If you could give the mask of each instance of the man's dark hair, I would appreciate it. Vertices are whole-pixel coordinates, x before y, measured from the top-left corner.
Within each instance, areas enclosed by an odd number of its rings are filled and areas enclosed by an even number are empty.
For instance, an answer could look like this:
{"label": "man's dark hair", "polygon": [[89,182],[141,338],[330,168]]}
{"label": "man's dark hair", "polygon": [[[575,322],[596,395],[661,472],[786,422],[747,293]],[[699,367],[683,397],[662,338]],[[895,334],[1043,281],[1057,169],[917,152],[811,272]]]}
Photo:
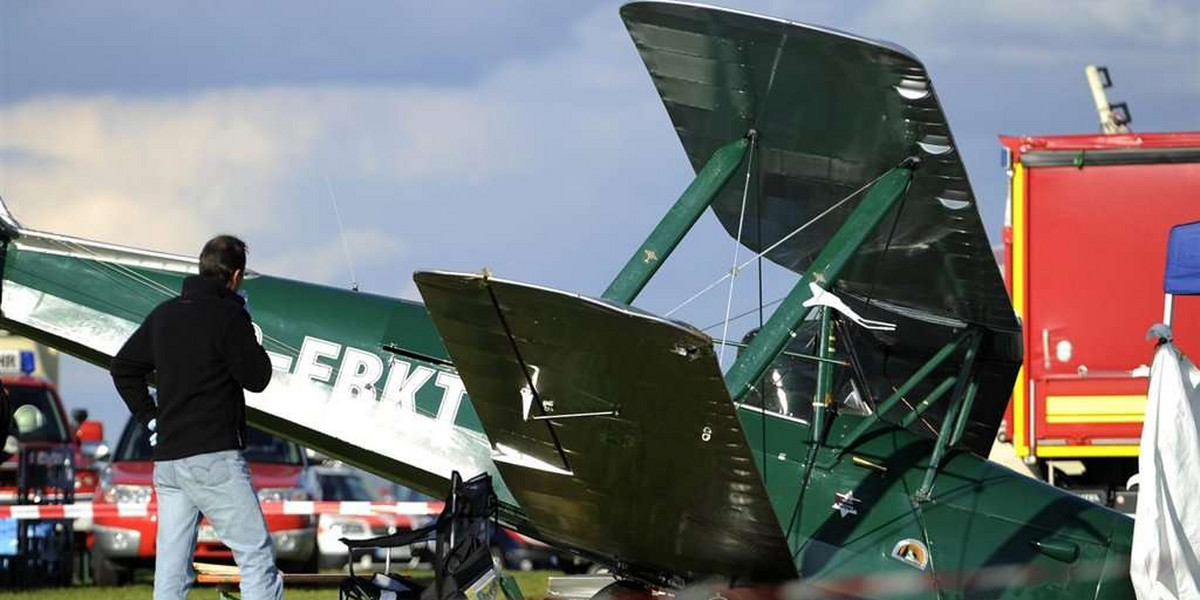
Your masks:
{"label": "man's dark hair", "polygon": [[243,241],[236,237],[228,235],[218,235],[207,242],[201,252],[199,262],[199,274],[204,277],[217,280],[223,283],[228,282],[233,273],[238,270],[245,271],[247,247]]}

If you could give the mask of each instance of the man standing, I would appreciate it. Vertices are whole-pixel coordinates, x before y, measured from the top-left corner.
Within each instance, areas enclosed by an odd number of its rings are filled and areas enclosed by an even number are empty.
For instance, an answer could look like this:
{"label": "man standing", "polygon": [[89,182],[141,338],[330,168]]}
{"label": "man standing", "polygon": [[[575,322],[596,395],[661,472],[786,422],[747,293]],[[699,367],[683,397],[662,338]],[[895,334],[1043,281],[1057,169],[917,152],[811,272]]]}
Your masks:
{"label": "man standing", "polygon": [[[155,308],[112,360],[111,373],[118,391],[136,418],[150,430],[155,460],[154,479],[158,510],[154,600],[183,600],[194,578],[192,562],[201,515],[206,516],[222,541],[231,549],[241,572],[241,594],[245,600],[282,599],[282,582],[274,562],[274,551],[242,451],[246,437],[244,389],[261,393],[271,379],[271,362],[256,337],[242,298],[236,293],[242,282],[246,263],[246,244],[235,237],[222,235],[207,241],[200,255],[199,275],[185,279],[181,296],[167,301]],[[158,390],[157,406],[148,389],[147,377],[153,372]]]}

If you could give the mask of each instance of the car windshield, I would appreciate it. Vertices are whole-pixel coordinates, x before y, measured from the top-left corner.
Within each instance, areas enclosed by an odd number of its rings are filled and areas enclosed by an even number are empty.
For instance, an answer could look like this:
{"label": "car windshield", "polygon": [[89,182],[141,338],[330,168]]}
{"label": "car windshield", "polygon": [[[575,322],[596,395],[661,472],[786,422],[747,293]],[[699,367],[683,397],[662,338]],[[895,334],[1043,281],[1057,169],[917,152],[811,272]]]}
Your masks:
{"label": "car windshield", "polygon": [[63,416],[59,410],[59,403],[49,388],[9,384],[5,386],[8,391],[11,409],[15,411],[21,406],[30,406],[37,409],[41,416],[30,421],[25,431],[19,432],[15,420],[10,427],[21,442],[67,442],[71,439]]}
{"label": "car windshield", "polygon": [[[249,433],[243,454],[247,462],[303,465],[302,451],[295,444],[254,428],[249,428]],[[114,461],[147,461],[153,459],[153,452],[149,443],[149,432],[141,423],[134,419],[130,419],[123,432],[114,456]]]}
{"label": "car windshield", "polygon": [[369,501],[373,499],[361,480],[361,479],[351,474],[321,474],[319,477],[322,499],[329,501]]}

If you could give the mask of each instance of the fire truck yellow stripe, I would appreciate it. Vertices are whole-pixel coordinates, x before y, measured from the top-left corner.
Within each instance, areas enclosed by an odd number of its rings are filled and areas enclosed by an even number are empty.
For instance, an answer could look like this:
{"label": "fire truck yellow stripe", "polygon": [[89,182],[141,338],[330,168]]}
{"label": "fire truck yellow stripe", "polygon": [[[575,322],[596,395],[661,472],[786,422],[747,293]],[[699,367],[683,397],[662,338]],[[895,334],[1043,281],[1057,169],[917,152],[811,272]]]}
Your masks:
{"label": "fire truck yellow stripe", "polygon": [[[1012,245],[1012,279],[1013,304],[1016,313],[1023,323],[1028,323],[1025,307],[1026,303],[1026,270],[1025,175],[1024,168],[1020,162],[1014,162],[1010,196],[1012,221],[1011,225]],[[1013,408],[1013,433],[1012,438],[1016,454],[1021,457],[1029,456],[1030,450],[1026,437],[1026,392],[1028,388],[1027,374],[1023,365],[1017,375],[1012,396]]]}
{"label": "fire truck yellow stripe", "polygon": [[1048,423],[1099,423],[1142,422],[1144,418],[1146,395],[1093,395],[1091,396],[1047,396],[1046,401],[1046,417]]}
{"label": "fire truck yellow stripe", "polygon": [[1038,447],[1038,456],[1048,458],[1079,458],[1102,457],[1137,457],[1139,452],[1139,446],[1135,445],[1075,445],[1053,446],[1043,445]]}

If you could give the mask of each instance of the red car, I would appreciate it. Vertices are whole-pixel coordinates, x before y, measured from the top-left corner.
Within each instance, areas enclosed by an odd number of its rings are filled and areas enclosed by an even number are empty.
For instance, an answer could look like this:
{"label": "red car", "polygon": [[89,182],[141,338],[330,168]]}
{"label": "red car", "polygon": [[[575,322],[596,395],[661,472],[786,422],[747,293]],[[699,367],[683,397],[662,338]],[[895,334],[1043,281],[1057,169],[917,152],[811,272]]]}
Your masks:
{"label": "red car", "polygon": [[[155,554],[156,518],[152,450],[149,444],[148,432],[137,420],[129,420],[113,453],[111,465],[102,472],[95,502],[94,540],[92,555],[94,581],[100,585],[115,585],[128,581],[136,568],[153,567]],[[303,450],[296,445],[261,431],[251,428],[244,453],[251,472],[251,480],[261,502],[278,502],[288,500],[309,500],[307,465]],[[286,571],[315,572],[317,567],[316,519],[309,515],[270,514],[266,518],[280,568]],[[232,562],[232,552],[221,543],[206,520],[200,524],[195,560],[202,562]],[[117,514],[110,514],[112,504],[120,505]]]}

